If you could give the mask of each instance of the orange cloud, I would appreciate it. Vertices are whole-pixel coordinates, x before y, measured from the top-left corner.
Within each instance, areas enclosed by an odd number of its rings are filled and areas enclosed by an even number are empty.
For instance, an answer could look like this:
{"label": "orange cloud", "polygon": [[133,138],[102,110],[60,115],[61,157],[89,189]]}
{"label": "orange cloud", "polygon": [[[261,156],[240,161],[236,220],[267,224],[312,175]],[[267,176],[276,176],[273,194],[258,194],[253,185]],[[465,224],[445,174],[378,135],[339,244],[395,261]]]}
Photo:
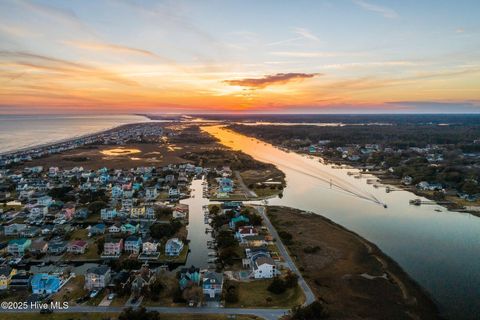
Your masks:
{"label": "orange cloud", "polygon": [[254,88],[264,88],[271,85],[284,84],[293,81],[297,81],[309,78],[312,78],[318,75],[318,73],[278,73],[274,75],[267,75],[261,78],[248,78],[233,80],[227,80],[223,81],[223,82],[233,86],[240,86]]}

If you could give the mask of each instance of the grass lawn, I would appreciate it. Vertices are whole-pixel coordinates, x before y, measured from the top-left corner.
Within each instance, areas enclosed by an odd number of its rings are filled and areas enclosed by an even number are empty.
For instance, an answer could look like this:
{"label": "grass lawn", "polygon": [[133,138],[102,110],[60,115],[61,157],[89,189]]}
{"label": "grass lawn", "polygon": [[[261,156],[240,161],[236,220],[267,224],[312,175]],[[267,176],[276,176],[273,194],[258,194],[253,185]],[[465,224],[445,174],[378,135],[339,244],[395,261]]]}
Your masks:
{"label": "grass lawn", "polygon": [[80,254],[66,253],[62,258],[62,260],[89,260],[89,259],[93,260],[100,259],[100,255],[98,253],[97,248],[97,244],[93,241],[89,242],[88,246],[85,252],[85,254]]}
{"label": "grass lawn", "polygon": [[170,262],[171,263],[184,263],[187,259],[189,247],[187,244],[185,244],[181,253],[176,257],[170,257],[165,255],[165,251],[164,246],[162,243],[161,250],[161,254],[158,260],[164,263]]}
{"label": "grass lawn", "polygon": [[[8,320],[28,320],[32,319],[35,320],[39,319],[52,320],[94,320],[117,319],[118,314],[114,313],[55,313],[47,315],[43,315],[34,313],[8,313]],[[213,315],[185,314],[161,314],[160,317],[163,320],[229,320],[228,315]],[[245,315],[239,315],[234,319],[239,320],[254,320],[259,319],[258,317]]]}
{"label": "grass lawn", "polygon": [[[274,294],[267,290],[272,280],[257,280],[259,281],[241,282],[231,282],[236,285],[239,295],[238,303],[227,303],[225,307],[267,308],[290,308],[294,306],[303,304],[305,300],[304,294],[298,285],[294,288],[287,289],[284,293],[278,295]],[[268,296],[273,300],[267,303],[266,299]]]}
{"label": "grass lawn", "polygon": [[86,240],[88,237],[88,230],[83,228],[79,228],[75,230],[74,230],[71,235],[70,238],[71,240],[75,240],[77,239],[82,240]]}
{"label": "grass lawn", "polygon": [[78,275],[76,277],[69,280],[62,288],[59,292],[54,295],[54,301],[64,301],[75,302],[75,300],[86,295],[88,291],[84,289],[84,276]]}

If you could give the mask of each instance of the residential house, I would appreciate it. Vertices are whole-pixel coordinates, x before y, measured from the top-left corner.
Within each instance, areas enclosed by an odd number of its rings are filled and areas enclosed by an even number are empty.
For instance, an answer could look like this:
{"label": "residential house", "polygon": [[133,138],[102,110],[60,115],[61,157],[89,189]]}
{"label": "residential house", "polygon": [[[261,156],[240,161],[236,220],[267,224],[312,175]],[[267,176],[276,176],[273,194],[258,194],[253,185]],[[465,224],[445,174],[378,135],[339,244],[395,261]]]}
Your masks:
{"label": "residential house", "polygon": [[105,233],[106,228],[105,224],[101,223],[95,225],[90,227],[89,233],[89,237],[90,236],[100,235]]}
{"label": "residential house", "polygon": [[258,234],[258,232],[256,228],[252,226],[242,226],[238,228],[238,230],[235,235],[237,239],[241,242],[243,242],[245,237],[250,236],[257,236]]}
{"label": "residential house", "polygon": [[184,246],[183,241],[177,238],[172,238],[167,241],[165,247],[165,254],[168,256],[178,256],[181,252],[182,251]]}
{"label": "residential house", "polygon": [[189,211],[189,206],[185,204],[177,204],[173,209],[173,211],[172,215],[174,219],[185,219]]}
{"label": "residential house", "polygon": [[204,295],[209,299],[220,299],[222,293],[223,285],[223,274],[214,272],[208,272],[202,277],[203,282],[202,286]]}
{"label": "residential house", "polygon": [[133,218],[144,218],[145,216],[145,206],[142,206],[138,207],[132,207],[130,211],[130,217]]}
{"label": "residential house", "polygon": [[64,253],[67,249],[67,241],[60,240],[56,239],[49,241],[48,246],[48,251],[50,254],[59,255]]}
{"label": "residential house", "polygon": [[180,274],[179,285],[181,290],[183,290],[188,287],[190,287],[194,285],[199,285],[200,283],[201,278],[200,273],[200,269],[195,267],[193,265],[189,268],[183,268],[180,270]]}
{"label": "residential house", "polygon": [[14,239],[9,241],[7,250],[9,254],[20,256],[22,256],[25,254],[26,250],[28,250],[31,244],[31,239],[21,238],[19,239]]}
{"label": "residential house", "polygon": [[125,243],[124,250],[129,253],[139,254],[141,249],[142,249],[142,241],[140,237],[134,236],[129,236],[125,241]]}
{"label": "residential house", "polygon": [[111,220],[116,217],[117,217],[118,214],[116,209],[114,208],[103,208],[100,213],[102,221],[103,220]]}
{"label": "residential house", "polygon": [[44,273],[39,273],[41,274],[36,274],[32,276],[31,281],[31,286],[33,294],[50,294],[58,292],[61,285],[61,280],[57,276]]}
{"label": "residential house", "polygon": [[30,282],[30,276],[23,272],[24,273],[18,273],[12,276],[11,279],[9,287],[9,289],[28,289]]}
{"label": "residential house", "polygon": [[104,251],[102,255],[102,256],[109,257],[118,257],[121,255],[123,248],[123,239],[119,238],[109,238],[105,240],[104,247]]}
{"label": "residential house", "polygon": [[84,287],[88,290],[96,290],[104,288],[108,285],[111,279],[111,271],[109,267],[105,265],[101,265],[96,267],[90,268],[87,271],[85,275],[85,283]]}
{"label": "residential house", "polygon": [[243,215],[239,215],[237,216],[232,218],[229,222],[229,227],[233,229],[237,228],[236,227],[236,224],[241,222],[244,223],[249,223],[249,218]]}
{"label": "residential house", "polygon": [[251,265],[253,269],[253,275],[255,279],[273,278],[278,274],[276,265],[273,259],[268,255],[268,256],[262,254],[256,255],[252,257],[252,261]]}
{"label": "residential house", "polygon": [[19,235],[23,230],[27,228],[27,225],[25,224],[19,224],[16,223],[12,224],[4,226],[4,235],[7,236],[12,236]]}
{"label": "residential house", "polygon": [[117,224],[114,224],[108,228],[108,232],[111,233],[119,233],[121,232],[120,223],[115,223]]}
{"label": "residential house", "polygon": [[233,192],[233,181],[229,178],[227,178],[223,177],[225,178],[220,178],[219,183],[219,192],[222,193],[229,193]]}
{"label": "residential house", "polygon": [[84,240],[72,240],[74,241],[70,241],[70,242],[68,245],[67,251],[70,253],[79,254],[84,254],[88,246],[88,242]]}
{"label": "residential house", "polygon": [[48,196],[44,196],[37,198],[37,205],[45,206],[47,207],[51,205],[54,201],[53,201],[52,197]]}
{"label": "residential house", "polygon": [[12,276],[14,276],[17,272],[17,270],[9,266],[3,265],[4,266],[0,266],[0,290],[4,290],[8,289],[11,281]]}
{"label": "residential house", "polygon": [[138,223],[137,225],[133,225],[129,223],[128,223],[121,225],[121,231],[122,233],[135,234],[138,232],[139,227]]}
{"label": "residential house", "polygon": [[145,190],[145,196],[146,200],[150,200],[148,201],[155,200],[157,198],[158,194],[157,188],[155,187],[147,187]]}

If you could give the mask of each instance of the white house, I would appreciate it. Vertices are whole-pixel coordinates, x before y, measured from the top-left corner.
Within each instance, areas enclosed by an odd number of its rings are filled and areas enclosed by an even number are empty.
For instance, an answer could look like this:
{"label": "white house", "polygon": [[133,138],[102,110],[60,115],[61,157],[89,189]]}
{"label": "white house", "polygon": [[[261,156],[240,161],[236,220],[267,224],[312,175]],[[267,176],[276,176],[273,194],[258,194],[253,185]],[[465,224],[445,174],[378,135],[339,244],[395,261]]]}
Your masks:
{"label": "white house", "polygon": [[165,247],[165,251],[166,255],[171,256],[178,256],[183,249],[184,245],[182,241],[180,239],[176,238],[172,238],[167,241]]}
{"label": "white house", "polygon": [[276,265],[274,261],[270,256],[263,255],[260,255],[252,257],[252,261],[251,263],[253,270],[254,279],[272,278],[276,276],[277,274],[277,269]]}

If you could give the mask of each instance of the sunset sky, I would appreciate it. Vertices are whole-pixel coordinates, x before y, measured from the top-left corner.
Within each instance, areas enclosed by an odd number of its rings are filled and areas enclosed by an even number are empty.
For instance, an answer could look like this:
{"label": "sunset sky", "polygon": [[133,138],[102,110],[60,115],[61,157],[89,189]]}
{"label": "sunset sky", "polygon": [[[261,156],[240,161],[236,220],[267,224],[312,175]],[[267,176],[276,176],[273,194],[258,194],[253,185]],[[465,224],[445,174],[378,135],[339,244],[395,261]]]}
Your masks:
{"label": "sunset sky", "polygon": [[385,112],[480,112],[480,1],[391,1],[369,0],[291,1],[273,0],[239,1],[114,1],[10,1],[0,0],[0,113],[114,113],[147,112],[155,113],[250,112],[288,113]]}

